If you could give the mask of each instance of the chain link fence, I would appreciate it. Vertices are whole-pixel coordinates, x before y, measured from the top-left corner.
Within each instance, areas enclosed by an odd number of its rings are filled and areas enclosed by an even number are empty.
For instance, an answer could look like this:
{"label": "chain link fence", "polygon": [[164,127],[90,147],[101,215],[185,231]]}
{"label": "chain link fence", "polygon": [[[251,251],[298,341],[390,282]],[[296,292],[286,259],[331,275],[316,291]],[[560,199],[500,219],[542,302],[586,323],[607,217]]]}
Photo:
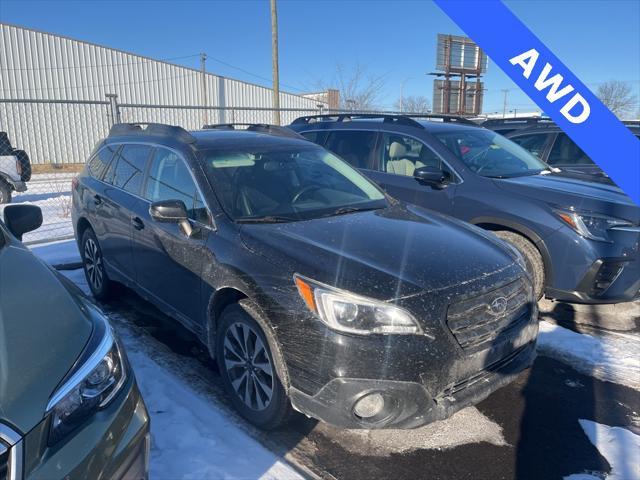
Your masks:
{"label": "chain link fence", "polygon": [[[31,244],[68,239],[73,237],[70,213],[71,209],[71,180],[81,170],[95,145],[108,134],[111,124],[119,122],[153,122],[177,125],[189,130],[201,129],[204,124],[229,123],[274,123],[274,109],[258,107],[217,107],[129,104],[118,104],[116,96],[109,96],[105,101],[27,100],[0,99],[0,185],[9,195],[0,196],[0,213],[8,203],[29,203],[39,206],[43,212],[43,225],[38,229],[23,236],[25,243]],[[283,108],[278,110],[281,124],[285,126],[298,117],[323,113],[322,108],[314,109]],[[16,167],[16,161],[24,163],[24,156],[28,158],[26,164],[32,171],[27,181],[20,180]],[[20,160],[16,158],[16,151],[22,152]]]}

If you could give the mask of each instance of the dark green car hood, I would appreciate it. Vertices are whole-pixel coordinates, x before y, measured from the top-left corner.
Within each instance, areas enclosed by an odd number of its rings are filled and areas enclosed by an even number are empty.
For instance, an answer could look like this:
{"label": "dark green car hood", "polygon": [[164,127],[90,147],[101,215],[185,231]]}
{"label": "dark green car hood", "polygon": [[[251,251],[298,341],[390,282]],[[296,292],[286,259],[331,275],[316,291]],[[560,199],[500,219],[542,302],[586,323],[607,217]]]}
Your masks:
{"label": "dark green car hood", "polygon": [[74,364],[89,339],[92,329],[92,322],[82,309],[82,304],[60,281],[51,269],[20,244],[13,242],[0,248],[0,422],[7,422],[25,433],[43,419],[50,396]]}

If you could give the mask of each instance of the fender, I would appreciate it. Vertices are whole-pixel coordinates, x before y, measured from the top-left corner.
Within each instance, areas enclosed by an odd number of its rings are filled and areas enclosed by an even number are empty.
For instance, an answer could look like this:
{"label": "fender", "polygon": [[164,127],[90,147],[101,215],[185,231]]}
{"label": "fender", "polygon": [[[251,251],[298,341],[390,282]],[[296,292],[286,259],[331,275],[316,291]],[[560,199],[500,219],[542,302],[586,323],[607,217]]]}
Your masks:
{"label": "fender", "polygon": [[[543,260],[546,278],[545,282],[547,285],[552,283],[553,275],[553,266],[549,252],[543,240],[536,232],[525,226],[515,221],[499,217],[481,216],[472,219],[468,222],[479,227],[485,224],[489,224],[493,226],[500,227],[516,232],[533,242],[540,252]],[[493,230],[498,230],[494,228]]]}

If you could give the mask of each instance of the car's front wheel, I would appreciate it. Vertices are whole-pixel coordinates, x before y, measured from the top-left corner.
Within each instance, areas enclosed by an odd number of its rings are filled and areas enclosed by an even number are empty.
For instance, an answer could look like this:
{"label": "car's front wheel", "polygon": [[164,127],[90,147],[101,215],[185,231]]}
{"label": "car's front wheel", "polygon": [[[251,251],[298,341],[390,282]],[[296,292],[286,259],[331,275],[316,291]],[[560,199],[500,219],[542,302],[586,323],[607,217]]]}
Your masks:
{"label": "car's front wheel", "polygon": [[102,253],[100,246],[95,234],[91,228],[87,228],[83,234],[81,242],[81,253],[85,275],[92,293],[96,299],[105,300],[109,297],[111,282],[105,271]]}
{"label": "car's front wheel", "polygon": [[291,408],[287,395],[277,371],[271,346],[261,326],[240,304],[233,304],[224,309],[220,317],[216,337],[216,359],[223,381],[224,386],[234,406],[242,416],[255,425],[263,429],[273,429],[283,425],[288,420]]}
{"label": "car's front wheel", "polygon": [[535,299],[540,300],[544,294],[545,280],[545,275],[544,264],[542,256],[535,245],[523,236],[510,231],[496,231],[495,234],[503,240],[508,242],[520,252],[524,259],[527,271],[532,281]]}

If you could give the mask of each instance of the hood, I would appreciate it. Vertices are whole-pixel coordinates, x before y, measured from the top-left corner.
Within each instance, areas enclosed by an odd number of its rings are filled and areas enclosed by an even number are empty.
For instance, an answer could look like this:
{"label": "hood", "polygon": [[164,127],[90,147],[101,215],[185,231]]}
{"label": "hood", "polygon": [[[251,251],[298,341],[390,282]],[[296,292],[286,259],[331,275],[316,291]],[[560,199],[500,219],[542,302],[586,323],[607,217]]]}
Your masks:
{"label": "hood", "polygon": [[37,258],[27,248],[15,243],[11,243],[0,249],[0,421],[7,421],[23,432],[27,432],[43,419],[49,398],[66,374],[74,364],[89,339],[92,329],[91,320],[83,313],[81,305],[73,294],[65,288],[51,269]]}
{"label": "hood", "polygon": [[299,273],[330,285],[373,298],[389,300],[424,292],[442,291],[488,277],[493,273],[509,270],[513,276],[514,260],[501,242],[476,228],[422,208],[400,204],[386,209],[354,213],[332,217],[287,223],[242,225],[241,234],[245,245],[252,251],[265,257],[280,268],[284,276]]}
{"label": "hood", "polygon": [[616,186],[570,178],[560,175],[534,175],[507,179],[493,179],[494,183],[500,188],[515,194],[539,200],[553,206],[566,208],[573,207],[578,210],[608,215],[627,220],[635,224],[640,223],[640,209],[621,189]]}

